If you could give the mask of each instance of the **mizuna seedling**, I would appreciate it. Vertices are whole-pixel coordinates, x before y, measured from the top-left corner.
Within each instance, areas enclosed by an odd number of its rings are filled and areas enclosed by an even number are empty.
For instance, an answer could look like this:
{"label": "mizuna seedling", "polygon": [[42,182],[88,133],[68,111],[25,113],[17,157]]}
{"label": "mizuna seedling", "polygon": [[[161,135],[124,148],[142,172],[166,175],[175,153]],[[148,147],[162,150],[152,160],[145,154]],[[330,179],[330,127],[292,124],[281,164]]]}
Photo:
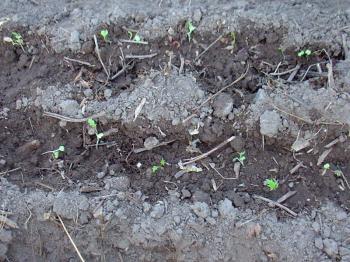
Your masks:
{"label": "mizuna seedling", "polygon": [[103,138],[104,134],[102,133],[98,133],[97,129],[97,125],[96,121],[91,118],[88,118],[87,121],[88,126],[92,128],[94,131],[97,139],[96,146],[98,145],[99,140]]}
{"label": "mizuna seedling", "polygon": [[64,154],[65,148],[62,144],[59,148],[53,151],[52,152],[52,156],[54,159],[58,159],[61,155],[63,152]]}
{"label": "mizuna seedling", "polygon": [[12,43],[13,46],[20,46],[24,52],[23,44],[24,46],[24,41],[20,33],[16,32],[12,32],[11,35],[11,37],[4,37],[4,41],[7,42]]}
{"label": "mizuna seedling", "polygon": [[327,171],[328,170],[330,169],[330,164],[329,163],[325,163],[323,166],[323,169]]}
{"label": "mizuna seedling", "polygon": [[278,181],[277,180],[273,178],[274,179],[267,179],[264,181],[264,185],[269,188],[270,191],[274,191],[274,190],[278,189],[279,185]]}
{"label": "mizuna seedling", "polygon": [[130,31],[128,31],[128,35],[130,40],[132,40],[136,43],[141,43],[142,41],[142,40],[141,36],[137,33],[135,33],[135,35]]}
{"label": "mizuna seedling", "polygon": [[187,21],[185,26],[187,35],[189,40],[190,43],[192,37],[192,33],[196,30],[196,28],[192,23],[190,20],[188,21]]}
{"label": "mizuna seedling", "polygon": [[91,128],[96,129],[97,127],[96,121],[91,118],[88,118],[87,121],[87,123]]}
{"label": "mizuna seedling", "polygon": [[237,153],[239,154],[239,156],[234,158],[233,159],[234,162],[238,161],[240,162],[242,166],[244,166],[244,162],[246,159],[245,151]]}
{"label": "mizuna seedling", "polygon": [[335,176],[338,177],[342,177],[343,176],[343,172],[340,170],[335,170],[334,173]]}
{"label": "mizuna seedling", "polygon": [[154,165],[151,167],[152,171],[152,173],[156,174],[154,173],[156,173],[161,169],[165,167],[166,163],[167,163],[165,159],[162,158],[159,163],[159,165]]}
{"label": "mizuna seedling", "polygon": [[297,55],[299,56],[297,57],[306,57],[306,58],[312,55],[312,51],[309,49],[305,49],[307,50],[303,50],[299,51]]}
{"label": "mizuna seedling", "polygon": [[105,42],[108,42],[108,39],[109,33],[107,29],[104,29],[100,31],[100,34]]}

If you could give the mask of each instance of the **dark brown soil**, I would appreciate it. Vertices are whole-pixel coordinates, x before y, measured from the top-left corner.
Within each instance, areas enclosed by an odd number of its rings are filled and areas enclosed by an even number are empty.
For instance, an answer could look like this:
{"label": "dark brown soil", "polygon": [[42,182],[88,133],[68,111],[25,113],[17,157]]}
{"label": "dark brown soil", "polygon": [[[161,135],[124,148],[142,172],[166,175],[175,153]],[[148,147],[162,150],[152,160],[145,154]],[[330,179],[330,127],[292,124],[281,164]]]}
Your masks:
{"label": "dark brown soil", "polygon": [[[195,63],[196,52],[199,53],[220,35],[220,31],[204,35],[194,35],[194,40],[189,42],[184,32],[183,25],[179,25],[175,36],[151,41],[148,45],[118,44],[118,39],[128,39],[127,32],[119,26],[109,27],[112,43],[105,43],[99,38],[102,57],[113,74],[123,69],[118,60],[122,49],[124,55],[158,53],[153,59],[133,60],[133,68],[122,74],[115,80],[105,85],[105,74],[94,52],[93,40],[84,43],[81,53],[56,54],[50,49],[45,37],[28,36],[25,28],[17,29],[23,36],[26,41],[26,50],[30,47],[32,53],[24,53],[20,48],[0,43],[0,109],[6,107],[10,109],[7,119],[1,119],[2,127],[0,134],[0,155],[8,161],[1,171],[11,170],[19,167],[22,169],[4,175],[11,181],[25,188],[43,187],[58,190],[78,185],[92,185],[97,188],[103,187],[103,182],[96,177],[96,173],[102,171],[106,163],[119,174],[128,175],[134,190],[141,190],[154,201],[167,194],[167,190],[175,187],[171,182],[175,182],[180,191],[187,188],[193,195],[196,191],[206,192],[214,203],[224,196],[234,200],[235,205],[259,208],[245,193],[262,195],[275,200],[291,189],[288,185],[292,182],[297,194],[284,204],[297,212],[311,205],[316,205],[327,197],[350,209],[350,195],[348,190],[343,191],[339,189],[337,178],[331,174],[320,176],[321,170],[318,166],[309,167],[309,163],[315,163],[318,156],[306,155],[294,156],[286,147],[293,142],[287,137],[280,141],[266,141],[264,150],[258,129],[245,132],[241,139],[247,158],[238,180],[223,180],[212,170],[205,170],[200,173],[187,174],[176,180],[173,175],[178,171],[176,165],[180,159],[193,156],[185,151],[189,139],[179,130],[174,130],[172,139],[177,139],[173,144],[139,154],[130,154],[133,148],[142,147],[143,139],[151,134],[146,130],[143,134],[129,132],[133,128],[116,123],[99,126],[103,131],[113,127],[120,129],[118,134],[108,137],[107,142],[116,142],[112,147],[100,146],[96,149],[93,145],[97,142],[86,134],[84,146],[83,124],[69,123],[65,129],[59,127],[56,120],[42,116],[42,111],[32,108],[22,111],[16,110],[16,99],[34,94],[37,87],[58,83],[72,83],[81,70],[84,81],[92,87],[98,99],[102,99],[103,90],[111,85],[116,86],[121,90],[128,89],[136,78],[147,73],[152,69],[163,70],[166,74],[166,66],[169,60],[169,52],[173,52],[174,57],[171,63],[176,67],[180,67],[180,56],[185,58],[185,70],[192,71],[205,90],[214,93],[241,75],[249,62],[251,66],[247,77],[235,87],[244,94],[243,100],[233,88],[229,91],[235,99],[237,106],[250,103],[254,93],[268,80],[263,73],[271,73],[279,62],[283,62],[280,69],[289,70],[299,63],[303,66],[294,80],[300,80],[308,66],[318,61],[324,61],[324,53],[308,58],[297,58],[295,49],[279,50],[283,32],[271,30],[265,31],[255,25],[247,25],[248,30],[236,35],[236,41],[232,53],[224,48],[230,45],[231,39],[229,35],[225,35],[217,44],[202,56],[200,62]],[[211,161],[207,160],[203,163],[214,162],[220,173],[226,177],[234,176],[232,159],[238,153],[228,146],[211,156]],[[211,143],[201,144],[200,148],[204,153],[233,134],[232,123],[227,123],[217,120],[217,127],[206,126],[201,132],[221,132],[220,139],[214,139]],[[349,156],[344,154],[349,146],[349,142],[336,146],[330,159],[332,163],[340,166],[350,182]],[[50,154],[42,154],[55,148],[61,144],[69,145],[64,156],[64,176],[63,180],[56,162],[50,159]],[[284,182],[275,192],[269,192],[262,186],[265,178],[275,177]],[[319,144],[315,145],[315,152],[341,134],[344,130],[334,129]],[[146,171],[154,164],[159,162],[162,157],[170,164],[155,174]],[[307,164],[308,168],[301,168],[296,174],[288,176],[289,171],[296,165],[295,157]],[[92,69],[76,63],[64,61],[64,56],[82,60],[97,66]],[[215,193],[213,189],[212,178],[220,188]],[[315,130],[320,127],[304,126],[302,128]],[[143,165],[139,170],[135,165],[141,161]],[[41,144],[28,144],[37,139]],[[10,32],[2,31],[1,38]],[[320,84],[316,80],[315,89]],[[335,63],[339,57],[333,57]],[[326,78],[317,78],[325,82]]]}

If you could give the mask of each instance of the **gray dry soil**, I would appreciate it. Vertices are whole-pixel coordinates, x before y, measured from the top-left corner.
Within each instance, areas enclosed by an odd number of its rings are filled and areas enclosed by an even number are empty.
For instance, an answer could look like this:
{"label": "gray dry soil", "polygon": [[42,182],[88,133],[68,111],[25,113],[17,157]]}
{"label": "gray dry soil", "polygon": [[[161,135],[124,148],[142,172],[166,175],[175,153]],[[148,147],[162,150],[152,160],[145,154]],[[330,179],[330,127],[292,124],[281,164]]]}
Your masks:
{"label": "gray dry soil", "polygon": [[[57,216],[62,218],[76,245],[86,261],[345,261],[350,261],[350,214],[346,207],[337,206],[331,199],[325,199],[319,207],[302,210],[297,217],[278,218],[276,209],[267,206],[266,202],[246,196],[262,208],[256,209],[239,208],[226,197],[217,203],[209,203],[201,193],[190,201],[183,200],[181,196],[187,193],[168,187],[168,195],[154,204],[142,191],[132,192],[128,177],[101,174],[104,187],[97,196],[79,193],[79,189],[49,193],[40,189],[22,189],[8,181],[6,176],[0,178],[0,214],[12,221],[0,227],[0,261],[79,261],[78,256],[62,228]],[[2,0],[0,4],[0,21],[10,20],[1,27],[11,24],[29,26],[33,32],[49,36],[52,47],[59,53],[67,49],[78,52],[83,42],[91,37],[92,32],[102,23],[117,23],[122,19],[132,19],[143,22],[140,31],[145,38],[150,39],[166,35],[169,28],[190,18],[198,25],[198,31],[210,32],[221,26],[227,32],[234,30],[239,31],[242,25],[249,21],[268,27],[280,28],[283,33],[282,47],[322,44],[329,46],[329,52],[339,54],[350,47],[350,0],[333,0],[304,1],[294,0],[272,1],[243,0],[233,1],[195,1],[169,0],[151,1],[140,0],[110,1]],[[286,135],[294,142],[294,148],[315,142],[314,132],[304,131],[294,117],[282,112],[291,112],[309,125],[319,121],[329,124],[338,124],[349,130],[350,122],[350,57],[345,53],[346,59],[333,67],[335,82],[326,82],[320,89],[313,89],[308,81],[286,85],[279,88],[265,85],[255,94],[253,104],[233,109],[233,100],[225,93],[217,97],[214,103],[202,107],[197,117],[191,119],[185,128],[190,131],[204,125],[205,119],[214,116],[225,121],[240,119],[235,127],[237,132],[259,126],[260,133],[269,144],[270,139],[283,140]],[[78,93],[71,85],[59,83],[38,88],[31,96],[17,101],[17,111],[27,107],[34,107],[72,117],[79,118],[104,111],[106,120],[133,123],[138,106],[143,103],[142,111],[137,116],[158,129],[158,122],[166,120],[174,126],[180,125],[209,95],[189,72],[182,75],[172,71],[166,76],[155,70],[138,80],[133,89],[124,91],[117,95],[105,90],[103,101],[91,100],[83,110],[75,99],[78,95],[90,96],[90,92]],[[7,110],[1,108],[0,120]],[[344,44],[342,35],[348,36]],[[315,119],[314,110],[319,114]]]}

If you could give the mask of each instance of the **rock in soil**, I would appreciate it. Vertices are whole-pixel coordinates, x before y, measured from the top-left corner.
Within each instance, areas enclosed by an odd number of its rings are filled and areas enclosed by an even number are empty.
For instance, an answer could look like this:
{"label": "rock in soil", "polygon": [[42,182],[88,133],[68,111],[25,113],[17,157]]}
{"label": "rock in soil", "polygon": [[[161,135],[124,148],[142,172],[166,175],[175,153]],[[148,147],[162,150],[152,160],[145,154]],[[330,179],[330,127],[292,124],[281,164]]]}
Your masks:
{"label": "rock in soil", "polygon": [[130,185],[130,180],[129,178],[125,176],[120,176],[122,177],[116,177],[108,178],[104,179],[105,187],[108,190],[112,190],[114,189],[120,191],[126,191],[129,189]]}
{"label": "rock in soil", "polygon": [[53,205],[53,211],[57,214],[61,216],[62,218],[71,219],[77,218],[78,212],[80,210],[87,210],[89,206],[88,200],[85,196],[76,194],[77,195],[67,194],[69,193],[60,192],[56,197],[54,200]]}
{"label": "rock in soil", "polygon": [[218,207],[220,215],[225,218],[230,217],[235,218],[236,214],[236,211],[232,204],[232,203],[229,199],[225,198],[224,200],[220,201]]}
{"label": "rock in soil", "polygon": [[265,111],[260,117],[260,133],[268,137],[276,137],[280,128],[282,127],[282,121],[280,116],[276,111],[272,111],[268,110],[269,111]]}
{"label": "rock in soil", "polygon": [[195,202],[191,207],[194,213],[199,217],[203,218],[207,218],[210,214],[210,209],[208,205],[206,203],[202,202]]}
{"label": "rock in soil", "polygon": [[229,94],[225,93],[220,93],[214,100],[213,105],[214,111],[214,115],[220,118],[224,118],[229,115],[233,108],[234,102],[232,98]]}
{"label": "rock in soil", "polygon": [[160,202],[155,205],[154,205],[150,214],[151,217],[154,218],[158,219],[162,217],[164,214],[165,210],[164,203]]}
{"label": "rock in soil", "polygon": [[323,251],[331,258],[335,258],[337,255],[339,251],[337,242],[332,239],[324,239],[323,242]]}

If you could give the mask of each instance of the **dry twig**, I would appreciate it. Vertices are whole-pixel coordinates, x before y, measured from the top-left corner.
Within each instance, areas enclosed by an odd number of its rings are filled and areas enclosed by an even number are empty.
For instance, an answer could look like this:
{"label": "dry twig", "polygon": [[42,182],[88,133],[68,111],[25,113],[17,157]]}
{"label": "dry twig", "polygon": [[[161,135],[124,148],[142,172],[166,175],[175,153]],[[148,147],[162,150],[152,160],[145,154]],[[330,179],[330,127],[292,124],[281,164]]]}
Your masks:
{"label": "dry twig", "polygon": [[102,59],[101,56],[99,47],[96,35],[94,35],[95,49],[95,51],[100,62],[107,76],[107,80],[109,79],[109,75],[110,76],[108,71],[104,64]]}
{"label": "dry twig", "polygon": [[196,157],[188,159],[185,159],[185,162],[181,163],[184,165],[190,164],[205,158],[207,157],[214,152],[221,148],[235,139],[235,136],[231,136],[231,137],[221,143],[209,151]]}
{"label": "dry twig", "polygon": [[298,216],[297,213],[296,213],[285,206],[277,202],[261,196],[257,195],[253,195],[254,198],[259,199],[271,204],[280,208],[286,211],[293,216],[296,217]]}
{"label": "dry twig", "polygon": [[125,55],[125,59],[143,59],[152,58],[158,54],[156,53],[151,53],[153,54],[143,55]]}
{"label": "dry twig", "polygon": [[46,116],[52,117],[66,122],[80,123],[85,122],[90,118],[95,119],[101,117],[105,115],[105,113],[104,111],[90,116],[89,117],[81,118],[75,118],[64,116],[61,115],[56,113],[50,112],[44,112],[43,115]]}
{"label": "dry twig", "polygon": [[245,72],[238,78],[234,81],[228,85],[224,87],[214,94],[212,95],[208,98],[199,106],[194,110],[197,111],[199,109],[211,100],[213,99],[228,88],[232,86],[242,80],[246,75],[247,74],[250,67],[249,64],[248,64]]}
{"label": "dry twig", "polygon": [[196,61],[203,55],[214,45],[224,36],[222,35],[220,35],[216,40],[211,43],[208,47],[195,58],[195,62]]}
{"label": "dry twig", "polygon": [[85,65],[89,67],[95,67],[95,65],[93,65],[87,62],[75,59],[70,58],[68,57],[64,57],[64,61],[65,60],[72,62],[75,62],[80,64]]}
{"label": "dry twig", "polygon": [[85,262],[85,261],[76,245],[73,240],[68,231],[67,230],[67,229],[60,216],[57,213],[57,216],[65,232],[73,246],[78,255],[79,259],[83,262]]}

